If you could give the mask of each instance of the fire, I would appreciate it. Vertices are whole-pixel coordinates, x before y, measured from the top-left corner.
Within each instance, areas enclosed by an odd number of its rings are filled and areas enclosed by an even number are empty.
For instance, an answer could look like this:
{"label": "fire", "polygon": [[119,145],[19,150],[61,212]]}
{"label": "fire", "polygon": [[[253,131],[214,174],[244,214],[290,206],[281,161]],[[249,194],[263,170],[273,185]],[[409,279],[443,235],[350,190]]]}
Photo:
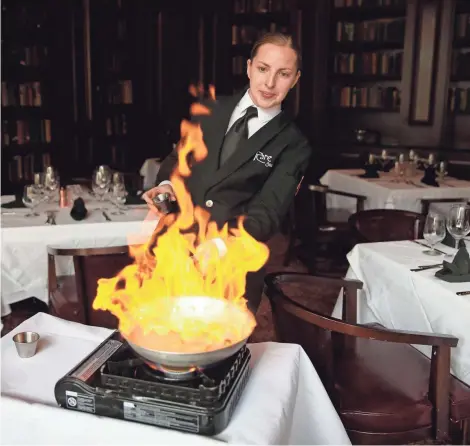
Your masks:
{"label": "fire", "polygon": [[[93,303],[93,308],[109,311],[119,319],[119,329],[124,336],[138,345],[151,349],[175,352],[198,352],[215,350],[240,341],[249,336],[257,323],[246,306],[246,301],[244,297],[247,273],[259,270],[267,261],[269,254],[267,246],[257,241],[246,232],[243,226],[243,217],[239,218],[236,228],[229,229],[227,225],[220,229],[210,219],[210,213],[193,204],[183,180],[191,174],[191,162],[198,162],[206,158],[207,152],[200,125],[183,120],[181,124],[181,137],[178,147],[178,164],[171,177],[180,212],[161,218],[153,235],[144,245],[129,246],[129,251],[134,260],[133,264],[126,267],[113,279],[99,279],[97,295]],[[193,317],[183,316],[176,307],[176,297],[203,296],[213,298],[215,302],[226,301],[225,310],[215,318],[198,314]],[[214,238],[221,238],[227,246],[227,254],[221,258],[214,245],[203,270],[193,257],[199,245]],[[208,114],[209,110],[200,103],[192,107],[192,114]],[[215,99],[215,90],[211,87],[210,96]],[[193,86],[190,91],[197,93],[197,89]]]}

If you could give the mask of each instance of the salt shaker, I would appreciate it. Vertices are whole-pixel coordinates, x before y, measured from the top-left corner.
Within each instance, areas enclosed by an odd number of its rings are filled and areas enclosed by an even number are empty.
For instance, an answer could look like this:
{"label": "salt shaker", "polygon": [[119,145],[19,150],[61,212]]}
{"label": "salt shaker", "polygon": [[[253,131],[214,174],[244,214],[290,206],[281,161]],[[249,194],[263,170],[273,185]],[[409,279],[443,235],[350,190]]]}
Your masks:
{"label": "salt shaker", "polygon": [[60,189],[60,194],[59,205],[62,209],[63,208],[67,207],[67,197],[65,189],[62,186]]}

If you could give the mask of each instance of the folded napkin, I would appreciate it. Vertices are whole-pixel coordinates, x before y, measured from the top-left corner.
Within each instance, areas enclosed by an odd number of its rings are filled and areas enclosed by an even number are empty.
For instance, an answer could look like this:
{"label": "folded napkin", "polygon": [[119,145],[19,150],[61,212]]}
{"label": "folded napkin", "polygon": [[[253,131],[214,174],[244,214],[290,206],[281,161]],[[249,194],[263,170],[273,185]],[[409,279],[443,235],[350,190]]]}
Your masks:
{"label": "folded napkin", "polygon": [[[456,240],[454,239],[450,233],[449,233],[446,228],[446,234],[444,239],[441,243],[452,248],[457,248]],[[464,246],[465,248],[465,244],[463,240],[461,240],[460,243],[459,247]]]}
{"label": "folded napkin", "polygon": [[436,277],[447,282],[470,282],[470,257],[464,243],[463,247],[461,244],[459,249],[452,262],[443,261],[443,268],[435,273]]}
{"label": "folded napkin", "polygon": [[421,180],[422,183],[431,186],[436,187],[440,187],[439,184],[436,179],[437,176],[434,168],[429,168],[429,167],[425,169],[425,172],[423,177]]}
{"label": "folded napkin", "polygon": [[144,200],[141,198],[142,194],[136,195],[131,195],[130,193],[126,196],[126,200],[125,204],[128,205],[135,205],[146,204],[145,200]]}
{"label": "folded napkin", "polygon": [[86,218],[88,212],[85,206],[85,202],[82,198],[78,198],[74,200],[74,203],[72,208],[70,214],[73,219],[78,221],[82,220]]}
{"label": "folded napkin", "polygon": [[375,164],[366,164],[364,168],[365,172],[364,174],[360,175],[359,176],[359,177],[364,178],[379,178],[378,169],[379,171],[379,166]]}
{"label": "folded napkin", "polygon": [[2,208],[24,208],[26,207],[23,202],[22,200],[22,196],[20,195],[15,195],[15,200],[11,202],[4,204],[1,205]]}
{"label": "folded napkin", "polygon": [[385,172],[390,172],[391,170],[394,166],[394,161],[392,160],[387,160],[389,161],[385,162],[381,168],[382,171]]}

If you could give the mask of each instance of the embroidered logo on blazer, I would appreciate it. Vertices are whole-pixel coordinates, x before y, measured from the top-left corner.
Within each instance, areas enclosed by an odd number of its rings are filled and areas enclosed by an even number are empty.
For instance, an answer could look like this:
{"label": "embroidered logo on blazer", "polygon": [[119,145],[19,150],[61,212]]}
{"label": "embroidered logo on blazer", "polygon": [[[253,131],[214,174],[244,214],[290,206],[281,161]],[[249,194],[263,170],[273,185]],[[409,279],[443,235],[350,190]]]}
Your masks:
{"label": "embroidered logo on blazer", "polygon": [[273,167],[272,160],[272,156],[263,154],[261,151],[258,151],[255,156],[254,155],[253,161],[257,161],[264,165],[266,166],[264,167]]}

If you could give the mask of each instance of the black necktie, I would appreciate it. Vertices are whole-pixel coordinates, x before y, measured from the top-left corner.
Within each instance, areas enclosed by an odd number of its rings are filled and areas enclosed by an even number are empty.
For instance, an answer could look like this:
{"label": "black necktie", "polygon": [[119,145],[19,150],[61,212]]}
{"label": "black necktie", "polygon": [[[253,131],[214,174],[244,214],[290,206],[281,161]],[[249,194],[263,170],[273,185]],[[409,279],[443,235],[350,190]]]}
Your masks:
{"label": "black necktie", "polygon": [[251,106],[247,108],[246,113],[235,122],[229,130],[225,136],[223,144],[220,155],[220,166],[222,166],[231,156],[237,149],[240,143],[248,139],[248,122],[251,118],[259,116],[258,115],[257,107]]}

